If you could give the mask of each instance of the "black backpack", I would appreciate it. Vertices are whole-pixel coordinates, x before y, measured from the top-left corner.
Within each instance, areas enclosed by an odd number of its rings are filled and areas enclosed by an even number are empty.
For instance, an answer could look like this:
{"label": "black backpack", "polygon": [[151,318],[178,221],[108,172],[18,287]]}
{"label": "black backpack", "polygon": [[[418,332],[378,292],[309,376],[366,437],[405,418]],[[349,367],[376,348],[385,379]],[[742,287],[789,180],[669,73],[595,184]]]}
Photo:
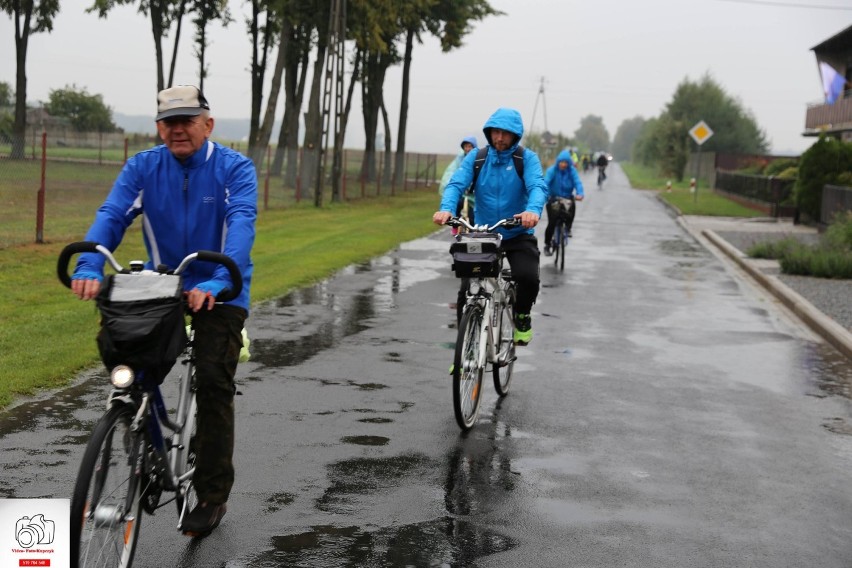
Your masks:
{"label": "black backpack", "polygon": [[[479,173],[485,161],[488,151],[488,146],[478,149],[473,166],[473,178],[469,190],[472,194],[475,188]],[[520,145],[518,145],[512,155],[516,172],[523,183],[524,180],[524,160],[523,162],[524,148]]]}

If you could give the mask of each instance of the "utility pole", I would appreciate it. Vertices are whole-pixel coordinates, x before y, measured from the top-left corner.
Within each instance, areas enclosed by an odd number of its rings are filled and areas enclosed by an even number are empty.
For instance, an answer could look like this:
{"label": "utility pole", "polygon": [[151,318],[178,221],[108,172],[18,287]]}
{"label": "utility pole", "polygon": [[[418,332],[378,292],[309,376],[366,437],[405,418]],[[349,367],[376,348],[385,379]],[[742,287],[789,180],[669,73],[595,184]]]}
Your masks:
{"label": "utility pole", "polygon": [[[325,161],[330,135],[334,138],[331,181],[332,185],[332,201],[341,201],[340,189],[343,142],[341,136],[344,82],[345,45],[346,0],[330,0],[330,11],[328,31],[329,36],[326,54],[325,71],[322,99],[322,132],[316,180],[315,205],[318,207],[322,205],[322,190],[324,183]],[[332,90],[335,96],[333,125],[330,124]]]}
{"label": "utility pole", "polygon": [[529,132],[531,134],[533,131],[539,99],[541,99],[543,108],[544,120],[544,125],[545,131],[548,131],[547,122],[546,108],[545,89],[544,91],[545,78],[543,75],[540,80],[540,86],[536,98],[531,120]]}

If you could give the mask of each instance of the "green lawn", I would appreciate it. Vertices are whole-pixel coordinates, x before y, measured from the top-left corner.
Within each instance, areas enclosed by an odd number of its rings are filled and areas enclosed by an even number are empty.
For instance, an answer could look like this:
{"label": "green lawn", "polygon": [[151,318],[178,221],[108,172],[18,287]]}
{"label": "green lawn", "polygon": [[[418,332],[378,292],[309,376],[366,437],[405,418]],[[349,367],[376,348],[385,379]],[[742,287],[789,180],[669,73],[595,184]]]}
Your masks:
{"label": "green lawn", "polygon": [[[393,197],[370,198],[350,203],[331,205],[318,209],[304,203],[287,209],[260,211],[252,256],[256,266],[252,286],[252,301],[257,302],[280,296],[297,287],[318,281],[351,264],[361,262],[391,250],[400,243],[426,235],[437,229],[430,220],[439,200],[432,186]],[[0,328],[0,407],[5,407],[19,395],[31,395],[42,389],[53,389],[69,383],[79,371],[100,364],[95,343],[98,319],[94,304],[81,302],[60,284],[56,276],[56,259],[66,240],[40,245],[29,244],[0,250],[0,311],[3,315],[3,324]],[[117,260],[124,263],[133,258],[145,258],[139,229],[128,233],[116,253]],[[80,231],[68,240],[80,240],[84,233]]]}
{"label": "green lawn", "polygon": [[[707,187],[703,187],[699,184],[696,192],[690,191],[689,180],[679,182],[661,177],[653,168],[626,162],[619,164],[634,188],[658,191],[661,198],[685,215],[723,216],[732,217],[761,217],[765,214],[741,205],[727,198],[717,194]],[[667,190],[667,184],[670,180],[672,184],[671,190]]]}

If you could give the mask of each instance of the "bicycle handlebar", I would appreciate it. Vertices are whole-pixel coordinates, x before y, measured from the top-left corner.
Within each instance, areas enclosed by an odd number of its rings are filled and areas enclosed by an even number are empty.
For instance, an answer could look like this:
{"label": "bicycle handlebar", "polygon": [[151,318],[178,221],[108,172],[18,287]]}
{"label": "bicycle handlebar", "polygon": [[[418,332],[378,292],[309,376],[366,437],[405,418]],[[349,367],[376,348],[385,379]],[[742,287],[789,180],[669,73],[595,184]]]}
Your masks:
{"label": "bicycle handlebar", "polygon": [[490,226],[486,225],[471,225],[466,219],[457,217],[451,217],[446,224],[452,227],[464,227],[472,231],[478,231],[491,232],[500,227],[516,227],[521,225],[521,221],[520,218],[511,217],[503,219]]}
{"label": "bicycle handlebar", "polygon": [[[188,265],[195,261],[211,262],[223,265],[228,271],[234,288],[225,288],[217,295],[216,300],[222,302],[226,302],[234,299],[241,293],[243,284],[241,273],[232,259],[224,254],[212,251],[202,250],[188,255],[183,259],[177,269],[165,273],[178,275],[182,273]],[[57,274],[59,279],[66,287],[71,288],[71,278],[68,274],[68,265],[72,256],[76,254],[89,252],[102,254],[113,268],[120,273],[127,274],[131,271],[121,266],[107,248],[97,243],[88,241],[70,243],[61,251],[57,263]]]}

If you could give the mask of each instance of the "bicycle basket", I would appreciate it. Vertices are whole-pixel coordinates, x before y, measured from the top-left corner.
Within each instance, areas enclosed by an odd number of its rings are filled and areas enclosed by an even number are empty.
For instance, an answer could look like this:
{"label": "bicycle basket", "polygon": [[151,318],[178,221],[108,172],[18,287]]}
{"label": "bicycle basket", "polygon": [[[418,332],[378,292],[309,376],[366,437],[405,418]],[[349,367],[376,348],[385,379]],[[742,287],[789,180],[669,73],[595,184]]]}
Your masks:
{"label": "bicycle basket", "polygon": [[456,236],[456,242],[451,244],[450,251],[453,258],[452,269],[457,277],[464,278],[474,278],[493,277],[498,275],[501,267],[501,258],[498,252],[501,241],[501,235],[494,233],[466,233]]}
{"label": "bicycle basket", "polygon": [[565,198],[561,197],[558,197],[553,200],[552,209],[556,215],[561,216],[567,216],[573,207],[574,203],[572,199]]}
{"label": "bicycle basket", "polygon": [[97,300],[99,310],[101,314],[101,327],[97,337],[97,342],[102,361],[110,371],[117,365],[122,364],[137,370],[144,369],[147,377],[161,384],[183,350],[187,340],[182,299],[182,278],[175,275],[115,274],[107,277]]}

